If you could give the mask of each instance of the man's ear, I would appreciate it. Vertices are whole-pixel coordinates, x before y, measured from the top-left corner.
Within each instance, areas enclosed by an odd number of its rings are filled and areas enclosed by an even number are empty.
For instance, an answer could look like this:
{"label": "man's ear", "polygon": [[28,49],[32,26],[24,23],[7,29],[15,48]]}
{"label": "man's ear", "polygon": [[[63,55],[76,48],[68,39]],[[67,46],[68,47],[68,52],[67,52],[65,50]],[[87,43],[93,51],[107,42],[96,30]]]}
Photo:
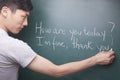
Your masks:
{"label": "man's ear", "polygon": [[4,18],[6,18],[10,9],[8,7],[4,6],[3,8],[2,6],[1,13]]}

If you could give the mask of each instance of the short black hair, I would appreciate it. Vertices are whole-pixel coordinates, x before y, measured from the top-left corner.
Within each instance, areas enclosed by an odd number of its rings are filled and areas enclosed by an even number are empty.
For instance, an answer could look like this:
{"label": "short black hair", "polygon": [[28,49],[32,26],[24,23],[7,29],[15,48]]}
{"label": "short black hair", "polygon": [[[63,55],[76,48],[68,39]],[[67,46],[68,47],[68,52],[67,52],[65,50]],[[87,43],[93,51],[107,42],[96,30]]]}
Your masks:
{"label": "short black hair", "polygon": [[31,11],[33,7],[31,0],[0,0],[0,12],[2,8],[2,7],[6,6],[10,8],[12,11],[16,11],[16,9],[20,9],[26,11]]}

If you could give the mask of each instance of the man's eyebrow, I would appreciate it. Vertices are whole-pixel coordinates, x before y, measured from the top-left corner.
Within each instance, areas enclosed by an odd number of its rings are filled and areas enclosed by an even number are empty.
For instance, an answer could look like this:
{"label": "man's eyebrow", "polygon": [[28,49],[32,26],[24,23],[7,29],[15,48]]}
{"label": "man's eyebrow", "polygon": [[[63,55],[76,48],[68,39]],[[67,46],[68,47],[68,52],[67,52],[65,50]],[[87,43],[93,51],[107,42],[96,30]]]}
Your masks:
{"label": "man's eyebrow", "polygon": [[26,14],[27,18],[29,15],[30,14]]}

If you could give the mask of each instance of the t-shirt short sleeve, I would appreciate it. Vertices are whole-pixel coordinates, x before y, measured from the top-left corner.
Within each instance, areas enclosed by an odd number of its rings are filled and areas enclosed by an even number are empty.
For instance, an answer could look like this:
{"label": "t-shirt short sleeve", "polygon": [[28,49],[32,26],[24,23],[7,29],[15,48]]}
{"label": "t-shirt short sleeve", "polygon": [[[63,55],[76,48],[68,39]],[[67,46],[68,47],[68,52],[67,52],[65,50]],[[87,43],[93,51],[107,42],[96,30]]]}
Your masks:
{"label": "t-shirt short sleeve", "polygon": [[7,48],[8,52],[7,50],[8,54],[8,56],[12,61],[10,62],[14,62],[20,65],[24,68],[25,67],[29,64],[31,63],[31,62],[36,56],[37,55],[31,48],[28,44],[20,40],[16,40],[18,39],[14,40],[15,41],[14,44],[10,44]]}

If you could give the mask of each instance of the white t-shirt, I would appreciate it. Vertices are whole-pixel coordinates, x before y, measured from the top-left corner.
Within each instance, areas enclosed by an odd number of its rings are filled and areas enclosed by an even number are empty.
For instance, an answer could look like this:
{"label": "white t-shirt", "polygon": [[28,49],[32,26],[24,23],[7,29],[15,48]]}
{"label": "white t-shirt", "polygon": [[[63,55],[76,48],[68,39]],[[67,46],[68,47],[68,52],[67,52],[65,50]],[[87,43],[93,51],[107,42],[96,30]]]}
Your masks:
{"label": "white t-shirt", "polygon": [[0,29],[0,80],[17,80],[18,78],[18,70],[21,65],[23,68],[27,66],[36,56],[37,55],[26,43],[22,41],[9,36],[4,30]]}

